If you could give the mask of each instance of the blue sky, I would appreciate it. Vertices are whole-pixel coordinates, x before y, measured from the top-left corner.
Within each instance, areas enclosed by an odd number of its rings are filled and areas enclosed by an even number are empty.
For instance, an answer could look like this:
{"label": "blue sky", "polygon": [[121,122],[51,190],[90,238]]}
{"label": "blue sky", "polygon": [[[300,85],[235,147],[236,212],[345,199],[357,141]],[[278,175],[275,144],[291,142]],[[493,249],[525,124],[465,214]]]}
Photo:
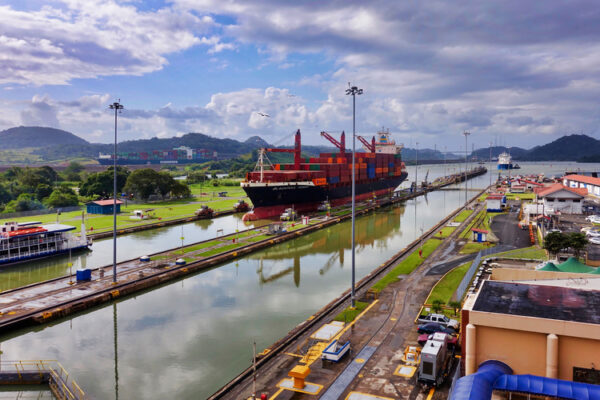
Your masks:
{"label": "blue sky", "polygon": [[257,134],[274,144],[300,127],[305,143],[323,143],[318,134],[322,129],[335,133],[352,130],[351,99],[343,93],[349,81],[365,90],[357,100],[357,130],[367,136],[384,125],[404,145],[461,150],[463,130],[472,131],[470,141],[483,148],[491,141],[512,146],[531,147],[570,133],[583,133],[597,137],[599,117],[597,106],[600,93],[598,3],[593,1],[522,2],[518,1],[455,2],[433,1],[425,3],[378,1],[282,1],[182,0],[157,1],[67,0],[41,1],[6,1],[0,8],[0,130],[19,125],[51,126],[68,130],[92,142],[110,142],[112,125],[108,104],[120,98],[125,107],[120,120],[120,138],[129,139],[176,136],[192,131],[241,140]]}

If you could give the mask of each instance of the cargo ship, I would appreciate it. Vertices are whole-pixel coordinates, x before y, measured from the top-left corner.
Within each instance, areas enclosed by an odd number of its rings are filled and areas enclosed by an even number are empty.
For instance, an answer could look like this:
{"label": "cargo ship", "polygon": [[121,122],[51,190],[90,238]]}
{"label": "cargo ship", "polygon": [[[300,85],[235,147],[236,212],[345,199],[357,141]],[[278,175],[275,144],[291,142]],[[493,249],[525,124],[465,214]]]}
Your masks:
{"label": "cargo ship", "polygon": [[87,249],[92,243],[91,239],[87,238],[85,232],[85,226],[82,225],[82,232],[81,236],[72,236],[69,231],[75,230],[74,226],[59,224],[50,224],[42,225],[38,222],[25,222],[21,223],[13,222],[7,222],[0,226],[0,265],[6,265],[20,262],[31,259],[42,258],[72,251]]}
{"label": "cargo ship", "polygon": [[[170,150],[156,150],[149,152],[123,152],[117,153],[117,165],[171,164],[177,164],[200,163],[217,159],[217,152],[205,149],[193,149],[185,146],[181,146]],[[102,165],[113,165],[113,155],[100,153],[97,161]]]}
{"label": "cargo ship", "polygon": [[[322,153],[316,158],[301,158],[301,134],[299,130],[295,133],[295,145],[293,149],[267,148],[260,149],[257,164],[253,171],[248,173],[245,180],[240,184],[254,205],[254,209],[244,216],[245,221],[279,216],[285,209],[292,208],[298,212],[315,211],[324,201],[334,206],[346,203],[351,200],[352,174],[352,152],[346,152],[344,131],[339,141],[325,132],[320,133],[340,151],[334,153]],[[401,158],[402,145],[397,145],[390,137],[389,131],[382,130],[370,142],[360,136],[356,136],[364,146],[365,152],[355,152],[355,196],[358,201],[390,193],[406,179],[407,173]],[[272,164],[267,157],[268,152],[290,153],[294,154],[294,164]]]}

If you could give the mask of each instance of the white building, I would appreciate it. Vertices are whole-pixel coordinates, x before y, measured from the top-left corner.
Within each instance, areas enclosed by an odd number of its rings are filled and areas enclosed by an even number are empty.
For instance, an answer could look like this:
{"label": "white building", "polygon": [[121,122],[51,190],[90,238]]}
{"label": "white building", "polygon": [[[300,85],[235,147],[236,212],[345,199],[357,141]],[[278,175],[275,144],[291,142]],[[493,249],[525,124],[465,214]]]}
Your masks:
{"label": "white building", "polygon": [[490,193],[486,199],[486,207],[487,211],[492,212],[501,212],[503,208],[506,203],[506,197],[502,194],[494,193]]}
{"label": "white building", "polygon": [[543,206],[546,207],[551,208],[556,212],[567,214],[582,214],[582,203],[587,193],[587,189],[567,187],[559,183],[545,188],[537,192],[537,197],[543,201]]}
{"label": "white building", "polygon": [[571,188],[585,188],[588,194],[596,196],[600,196],[600,178],[596,178],[588,176],[580,175],[568,175],[563,178],[563,184]]}

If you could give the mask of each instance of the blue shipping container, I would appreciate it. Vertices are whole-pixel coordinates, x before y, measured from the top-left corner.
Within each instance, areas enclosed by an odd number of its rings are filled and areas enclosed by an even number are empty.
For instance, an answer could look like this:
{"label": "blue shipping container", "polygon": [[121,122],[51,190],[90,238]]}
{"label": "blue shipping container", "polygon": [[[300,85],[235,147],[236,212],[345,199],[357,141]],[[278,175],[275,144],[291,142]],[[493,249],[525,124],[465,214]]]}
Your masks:
{"label": "blue shipping container", "polygon": [[336,184],[334,183],[339,183],[339,177],[335,176],[336,177],[329,177],[328,179],[329,183]]}

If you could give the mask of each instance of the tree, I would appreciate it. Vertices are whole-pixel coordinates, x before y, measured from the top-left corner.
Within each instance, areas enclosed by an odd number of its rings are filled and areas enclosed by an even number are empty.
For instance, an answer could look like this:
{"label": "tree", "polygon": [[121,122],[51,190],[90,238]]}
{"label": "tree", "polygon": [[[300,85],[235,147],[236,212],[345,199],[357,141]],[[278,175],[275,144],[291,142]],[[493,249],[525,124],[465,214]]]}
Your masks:
{"label": "tree", "polygon": [[579,258],[581,251],[585,249],[589,242],[585,234],[578,232],[573,232],[568,234],[568,246],[574,251],[575,257]]}
{"label": "tree", "polygon": [[56,188],[44,202],[49,208],[54,208],[74,206],[78,205],[79,201],[77,195],[68,187],[66,191],[64,188]]}
{"label": "tree", "polygon": [[[89,175],[85,181],[81,183],[79,193],[83,196],[112,197],[113,195],[113,167],[111,166],[105,171]],[[121,192],[127,181],[130,171],[123,167],[117,166],[117,192]]]}
{"label": "tree", "polygon": [[163,198],[167,197],[169,194],[174,197],[191,197],[191,192],[186,185],[173,179],[167,172],[157,172],[152,169],[140,169],[131,173],[128,178],[125,186],[123,190],[128,193],[132,193],[136,197],[146,201],[151,195],[159,195]]}
{"label": "tree", "polygon": [[432,308],[435,313],[439,313],[442,309],[443,304],[444,304],[442,300],[438,299],[434,299],[432,302]]}
{"label": "tree", "polygon": [[51,186],[47,184],[43,183],[39,183],[35,189],[35,197],[40,201],[47,197],[51,194],[53,190]]}
{"label": "tree", "polygon": [[454,312],[454,316],[456,316],[458,311],[460,309],[462,305],[460,301],[451,301],[447,304],[449,304],[449,306],[453,308]]}
{"label": "tree", "polygon": [[549,232],[544,239],[544,243],[543,248],[547,250],[550,254],[556,255],[565,248],[569,247],[569,239],[566,235],[561,232]]}
{"label": "tree", "polygon": [[19,195],[17,199],[9,202],[6,206],[3,212],[7,213],[14,212],[20,212],[40,209],[44,208],[42,204],[38,201],[34,199],[32,195],[27,193],[24,193]]}

